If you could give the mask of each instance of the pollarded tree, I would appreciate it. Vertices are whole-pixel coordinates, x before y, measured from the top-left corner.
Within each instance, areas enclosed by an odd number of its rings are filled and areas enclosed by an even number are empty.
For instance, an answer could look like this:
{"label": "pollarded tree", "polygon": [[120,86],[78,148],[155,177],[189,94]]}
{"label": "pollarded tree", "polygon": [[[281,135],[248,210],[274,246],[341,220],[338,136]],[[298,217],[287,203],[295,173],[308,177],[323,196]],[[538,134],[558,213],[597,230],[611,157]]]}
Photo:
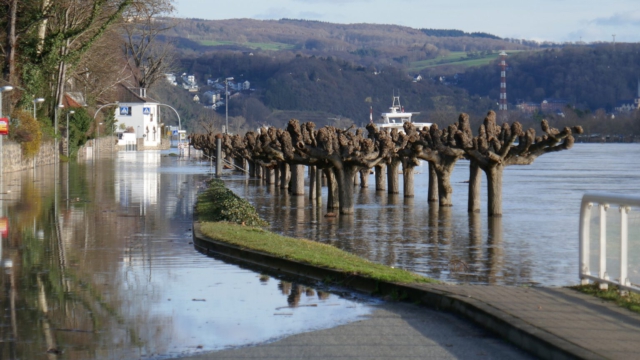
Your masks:
{"label": "pollarded tree", "polygon": [[436,124],[431,125],[428,130],[417,130],[409,123],[405,124],[405,132],[411,135],[409,142],[403,153],[410,153],[411,156],[430,162],[430,170],[433,169],[437,177],[439,206],[452,206],[452,195],[453,189],[450,182],[451,174],[457,161],[465,155],[465,151],[459,148],[454,135],[459,132],[470,134],[467,114],[461,114],[457,124],[451,124],[445,130],[440,130]]}
{"label": "pollarded tree", "polygon": [[384,137],[376,141],[364,137],[364,132],[360,129],[353,133],[351,128],[344,130],[338,129],[330,126],[326,126],[316,131],[314,123],[307,123],[301,126],[297,120],[291,119],[287,131],[291,137],[294,153],[301,157],[313,159],[317,162],[328,162],[332,167],[338,183],[340,214],[354,214],[354,183],[353,179],[357,172],[363,169],[370,169],[386,159],[393,148],[390,138]]}
{"label": "pollarded tree", "polygon": [[[573,132],[580,134],[584,131],[579,125],[573,128],[566,127],[562,130],[551,128],[546,120],[542,120],[541,127],[545,135],[537,137],[535,130],[531,128],[525,132],[519,123],[515,122],[510,126],[506,123],[501,126],[496,125],[496,112],[489,111],[476,137],[471,138],[469,134],[462,131],[456,132],[456,138],[468,157],[477,164],[477,166],[485,172],[488,184],[488,216],[502,216],[502,189],[503,171],[507,166],[516,165],[529,165],[538,157],[545,154],[570,149],[574,143]],[[477,193],[469,196],[478,196]],[[476,181],[470,178],[470,182]]]}

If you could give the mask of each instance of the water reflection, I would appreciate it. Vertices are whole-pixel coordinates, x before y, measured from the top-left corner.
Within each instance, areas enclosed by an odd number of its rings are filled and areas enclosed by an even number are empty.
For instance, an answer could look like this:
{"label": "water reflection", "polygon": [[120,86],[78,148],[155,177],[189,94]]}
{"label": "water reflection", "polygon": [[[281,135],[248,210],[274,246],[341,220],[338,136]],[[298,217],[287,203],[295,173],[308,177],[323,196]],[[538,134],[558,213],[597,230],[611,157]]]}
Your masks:
{"label": "water reflection", "polygon": [[[305,200],[303,218],[301,200],[291,203],[289,193],[272,190],[257,181],[244,178],[228,179],[227,184],[235,192],[251,201],[262,216],[272,224],[271,229],[291,236],[302,237],[333,245],[376,262],[403,268],[441,280],[462,283],[499,284],[517,285],[525,284],[564,285],[577,283],[579,206],[582,195],[587,191],[611,191],[629,194],[640,192],[640,157],[635,156],[640,149],[638,144],[578,144],[569,151],[540,157],[533,165],[509,167],[504,174],[503,203],[504,217],[491,219],[486,216],[486,183],[483,178],[481,213],[467,214],[468,161],[460,161],[451,175],[454,207],[439,208],[437,203],[428,203],[428,166],[425,162],[415,169],[415,197],[406,199],[401,195],[390,195],[373,187],[356,190],[355,215],[325,218],[326,209],[317,209],[312,202]],[[323,187],[323,202],[326,206],[327,189]]]}
{"label": "water reflection", "polygon": [[[159,152],[120,153],[116,159],[100,159],[95,164],[61,164],[59,170],[53,166],[15,174],[6,174],[0,196],[0,212],[7,217],[8,231],[0,244],[0,255],[3,266],[0,327],[0,357],[12,359],[63,359],[166,358],[271,340],[293,333],[328,327],[354,320],[370,311],[365,299],[350,299],[299,284],[286,285],[291,289],[284,295],[278,287],[286,282],[269,278],[205,256],[195,251],[191,242],[192,210],[198,190],[207,176],[208,166]],[[286,316],[275,316],[281,306],[289,307]],[[304,229],[304,220],[292,224]]]}

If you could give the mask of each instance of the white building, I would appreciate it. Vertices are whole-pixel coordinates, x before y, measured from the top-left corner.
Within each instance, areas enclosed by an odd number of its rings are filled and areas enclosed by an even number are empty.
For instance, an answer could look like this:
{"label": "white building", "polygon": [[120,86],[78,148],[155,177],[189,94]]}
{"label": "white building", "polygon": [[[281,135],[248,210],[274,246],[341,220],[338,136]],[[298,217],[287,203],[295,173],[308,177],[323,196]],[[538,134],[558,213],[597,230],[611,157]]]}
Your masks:
{"label": "white building", "polygon": [[[156,100],[146,97],[146,89],[132,89],[122,86],[120,90],[119,99],[119,104],[115,115],[118,127],[117,132],[121,133],[125,132],[130,133],[135,133],[136,141],[141,141],[145,147],[161,146],[161,130],[159,122],[159,104]],[[119,141],[118,145],[126,145],[126,141],[119,136]]]}

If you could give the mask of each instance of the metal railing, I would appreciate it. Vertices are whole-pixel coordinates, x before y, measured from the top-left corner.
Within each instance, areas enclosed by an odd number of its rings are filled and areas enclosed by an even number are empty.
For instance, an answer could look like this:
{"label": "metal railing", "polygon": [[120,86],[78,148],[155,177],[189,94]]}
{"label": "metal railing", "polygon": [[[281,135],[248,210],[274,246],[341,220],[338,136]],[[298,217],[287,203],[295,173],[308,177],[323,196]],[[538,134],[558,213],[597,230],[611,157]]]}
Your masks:
{"label": "metal railing", "polygon": [[[579,274],[582,284],[587,284],[590,280],[598,283],[601,289],[607,289],[609,284],[617,286],[622,290],[640,292],[640,285],[631,283],[629,276],[629,228],[628,217],[631,207],[640,207],[640,196],[633,196],[617,194],[599,193],[588,193],[583,196],[581,206],[579,232],[580,242],[580,267]],[[620,213],[620,236],[619,240],[620,270],[619,279],[611,279],[607,266],[607,211],[611,205],[618,205]],[[591,274],[590,263],[590,240],[591,211],[595,203],[599,207],[599,249],[598,253],[599,267],[597,275]],[[613,271],[614,267],[609,269]]]}

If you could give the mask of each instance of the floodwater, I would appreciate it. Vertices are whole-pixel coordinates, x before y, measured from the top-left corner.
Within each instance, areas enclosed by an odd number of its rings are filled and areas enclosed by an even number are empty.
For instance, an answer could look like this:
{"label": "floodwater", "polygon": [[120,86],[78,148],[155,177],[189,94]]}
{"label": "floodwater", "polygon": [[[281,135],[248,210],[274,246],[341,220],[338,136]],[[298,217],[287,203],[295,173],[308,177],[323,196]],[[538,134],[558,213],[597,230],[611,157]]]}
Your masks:
{"label": "floodwater", "polygon": [[310,287],[278,279],[225,263],[197,252],[192,245],[192,210],[197,192],[207,177],[208,166],[153,151],[119,153],[115,159],[105,158],[85,164],[65,164],[5,175],[0,186],[1,277],[0,357],[11,359],[163,359],[272,341],[292,334],[331,327],[357,320],[370,312],[375,300],[320,287]]}
{"label": "floodwater", "polygon": [[[405,269],[447,282],[482,284],[564,286],[578,283],[578,259],[579,253],[578,230],[581,198],[585,192],[610,192],[634,195],[640,194],[640,144],[576,144],[571,150],[540,156],[531,166],[511,166],[504,171],[503,192],[503,218],[486,217],[486,182],[483,177],[483,207],[480,214],[467,214],[468,161],[459,161],[452,175],[453,207],[441,208],[427,203],[428,165],[424,162],[416,169],[414,198],[376,192],[373,174],[369,180],[369,189],[356,189],[355,215],[325,218],[326,208],[320,210],[305,196],[292,196],[285,191],[254,180],[231,178],[226,182],[232,190],[253,203],[262,217],[269,221],[273,231],[331,244],[376,262]],[[640,210],[632,208],[629,218],[630,281],[640,285]],[[617,209],[612,208],[608,213],[608,237],[615,237],[619,217]],[[597,270],[597,227],[592,231],[591,268]],[[607,253],[611,264],[619,264],[619,246],[610,242]],[[326,204],[326,187],[323,193],[323,204]]]}

